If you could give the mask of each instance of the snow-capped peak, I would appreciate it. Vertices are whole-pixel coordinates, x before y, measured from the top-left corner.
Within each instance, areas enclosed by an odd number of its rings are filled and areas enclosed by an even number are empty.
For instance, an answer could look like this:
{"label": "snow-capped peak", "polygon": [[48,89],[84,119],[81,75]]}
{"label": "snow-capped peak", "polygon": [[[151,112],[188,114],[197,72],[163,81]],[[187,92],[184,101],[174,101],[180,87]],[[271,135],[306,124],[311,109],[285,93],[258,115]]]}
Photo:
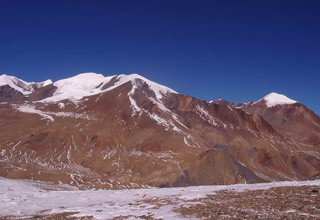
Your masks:
{"label": "snow-capped peak", "polygon": [[138,74],[131,74],[127,75],[123,74],[110,76],[104,76],[100,74],[89,72],[91,73],[82,73],[70,78],[60,80],[52,84],[57,88],[55,92],[52,97],[47,98],[41,101],[49,102],[53,102],[60,101],[65,99],[78,100],[82,99],[83,97],[90,96],[109,91],[127,82],[131,82],[133,87],[139,87],[139,81],[136,79],[139,79],[148,85],[150,89],[155,93],[157,99],[161,99],[163,94],[166,94],[167,92],[176,93],[174,90],[151,81],[145,78]]}
{"label": "snow-capped peak", "polygon": [[50,79],[46,80],[42,82],[42,87],[52,84],[53,84],[52,80]]}
{"label": "snow-capped peak", "polygon": [[291,99],[284,95],[273,92],[264,97],[263,99],[266,103],[267,107],[272,107],[276,105],[293,104],[298,102],[296,101]]}
{"label": "snow-capped peak", "polygon": [[57,86],[58,88],[67,87],[84,90],[91,90],[95,88],[98,84],[102,82],[105,78],[103,75],[94,73],[81,73],[81,74],[68,78],[60,80],[54,83],[54,86]]}
{"label": "snow-capped peak", "polygon": [[51,81],[53,80],[49,79],[47,80],[46,80],[42,82],[36,82],[28,83],[31,85],[37,88],[41,88],[54,83]]}
{"label": "snow-capped peak", "polygon": [[7,85],[16,90],[22,93],[23,94],[30,94],[33,90],[32,85],[31,87],[30,83],[24,81],[13,76],[8,76],[10,75],[2,74],[4,75],[0,75],[0,86],[2,86]]}

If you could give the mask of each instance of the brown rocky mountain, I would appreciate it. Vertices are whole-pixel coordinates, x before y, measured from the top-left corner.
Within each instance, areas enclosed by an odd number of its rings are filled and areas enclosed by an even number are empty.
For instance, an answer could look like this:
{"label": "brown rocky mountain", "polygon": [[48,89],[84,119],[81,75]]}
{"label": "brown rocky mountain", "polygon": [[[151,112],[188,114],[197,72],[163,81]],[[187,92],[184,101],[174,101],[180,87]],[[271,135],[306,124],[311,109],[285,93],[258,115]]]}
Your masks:
{"label": "brown rocky mountain", "polygon": [[247,106],[246,105],[243,109],[248,112],[252,113],[256,113],[260,115],[270,123],[274,127],[278,130],[281,130],[282,133],[291,138],[299,142],[313,145],[320,146],[320,117],[311,110],[302,104],[297,102],[292,104],[279,105],[275,105],[268,108],[265,107],[265,99]]}
{"label": "brown rocky mountain", "polygon": [[254,103],[236,104],[225,101],[207,102],[189,96],[185,96],[136,74],[105,77],[99,74],[87,73],[52,83],[48,81],[39,84],[25,83],[30,89],[26,91],[20,84],[0,80],[0,144],[0,175],[5,177],[42,180],[72,184],[82,187],[113,188],[133,188],[147,185],[156,186],[177,186],[263,182],[267,181],[308,179],[320,172],[320,118],[306,107],[290,99],[273,95]]}

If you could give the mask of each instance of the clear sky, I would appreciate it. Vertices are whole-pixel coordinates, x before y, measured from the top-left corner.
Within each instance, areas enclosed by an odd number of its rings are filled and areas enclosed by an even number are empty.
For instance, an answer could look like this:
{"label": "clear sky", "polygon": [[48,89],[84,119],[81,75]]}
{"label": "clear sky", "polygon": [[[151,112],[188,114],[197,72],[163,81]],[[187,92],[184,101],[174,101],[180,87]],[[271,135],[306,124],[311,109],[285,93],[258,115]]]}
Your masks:
{"label": "clear sky", "polygon": [[188,1],[118,0],[113,1],[77,0],[43,0],[39,1],[29,0],[0,0],[0,72],[14,75],[28,81],[40,81],[49,78],[55,80],[83,72],[96,72],[108,75],[120,73],[139,73],[152,80],[168,86],[181,93],[190,95],[206,100],[222,98],[237,102],[256,100],[273,91],[284,94],[307,105],[320,114],[320,0],[252,0]]}

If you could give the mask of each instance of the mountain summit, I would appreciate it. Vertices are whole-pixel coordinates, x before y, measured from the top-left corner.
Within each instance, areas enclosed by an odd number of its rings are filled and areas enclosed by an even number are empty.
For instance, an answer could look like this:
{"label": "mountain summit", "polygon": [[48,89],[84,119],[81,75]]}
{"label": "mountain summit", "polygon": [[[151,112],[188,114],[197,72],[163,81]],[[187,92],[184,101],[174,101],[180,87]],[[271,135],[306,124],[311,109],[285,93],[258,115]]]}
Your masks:
{"label": "mountain summit", "polygon": [[272,107],[277,105],[292,104],[296,103],[298,102],[289,98],[284,95],[273,92],[265,96],[262,100],[264,100],[266,103],[267,107]]}
{"label": "mountain summit", "polygon": [[137,74],[123,75],[124,74],[105,77],[103,75],[94,73],[83,73],[73,77],[57,81],[53,84],[56,88],[56,90],[52,97],[45,100],[46,101],[60,101],[66,99],[82,99],[83,97],[90,96],[98,94],[109,91],[117,87],[129,82],[135,87],[139,86],[139,81],[141,82],[140,84],[144,84],[148,85],[149,89],[153,91],[157,98],[161,98],[163,93],[171,92],[175,93],[176,92],[166,87],[153,82]]}
{"label": "mountain summit", "polygon": [[137,74],[105,76],[94,73],[83,73],[76,76],[54,82],[29,83],[22,80],[4,75],[0,76],[0,175],[4,177],[43,180],[54,182],[63,182],[81,187],[112,188],[132,188],[148,186],[179,186],[242,183],[306,179],[320,172],[320,118],[305,106],[280,94],[272,93],[257,102],[236,104],[221,100],[214,102],[206,102],[197,98],[180,94],[167,87],[151,81]]}

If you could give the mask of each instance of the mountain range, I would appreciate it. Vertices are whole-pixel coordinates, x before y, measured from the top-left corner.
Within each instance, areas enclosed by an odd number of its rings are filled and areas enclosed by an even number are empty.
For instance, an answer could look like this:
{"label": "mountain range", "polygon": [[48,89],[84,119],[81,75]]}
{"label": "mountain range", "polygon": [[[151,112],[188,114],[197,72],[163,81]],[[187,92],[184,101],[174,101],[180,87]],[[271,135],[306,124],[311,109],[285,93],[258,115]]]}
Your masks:
{"label": "mountain range", "polygon": [[132,188],[151,186],[163,187],[264,182],[287,180],[306,180],[320,173],[320,117],[303,104],[277,93],[270,93],[256,102],[235,103],[220,99],[208,102],[194,97],[181,94],[167,87],[151,81],[138,74],[106,76],[94,73],[84,73],[54,82],[48,80],[39,83],[27,82],[12,76],[0,75],[0,175],[7,178],[40,180],[75,185],[81,188],[103,188],[107,189]]}

